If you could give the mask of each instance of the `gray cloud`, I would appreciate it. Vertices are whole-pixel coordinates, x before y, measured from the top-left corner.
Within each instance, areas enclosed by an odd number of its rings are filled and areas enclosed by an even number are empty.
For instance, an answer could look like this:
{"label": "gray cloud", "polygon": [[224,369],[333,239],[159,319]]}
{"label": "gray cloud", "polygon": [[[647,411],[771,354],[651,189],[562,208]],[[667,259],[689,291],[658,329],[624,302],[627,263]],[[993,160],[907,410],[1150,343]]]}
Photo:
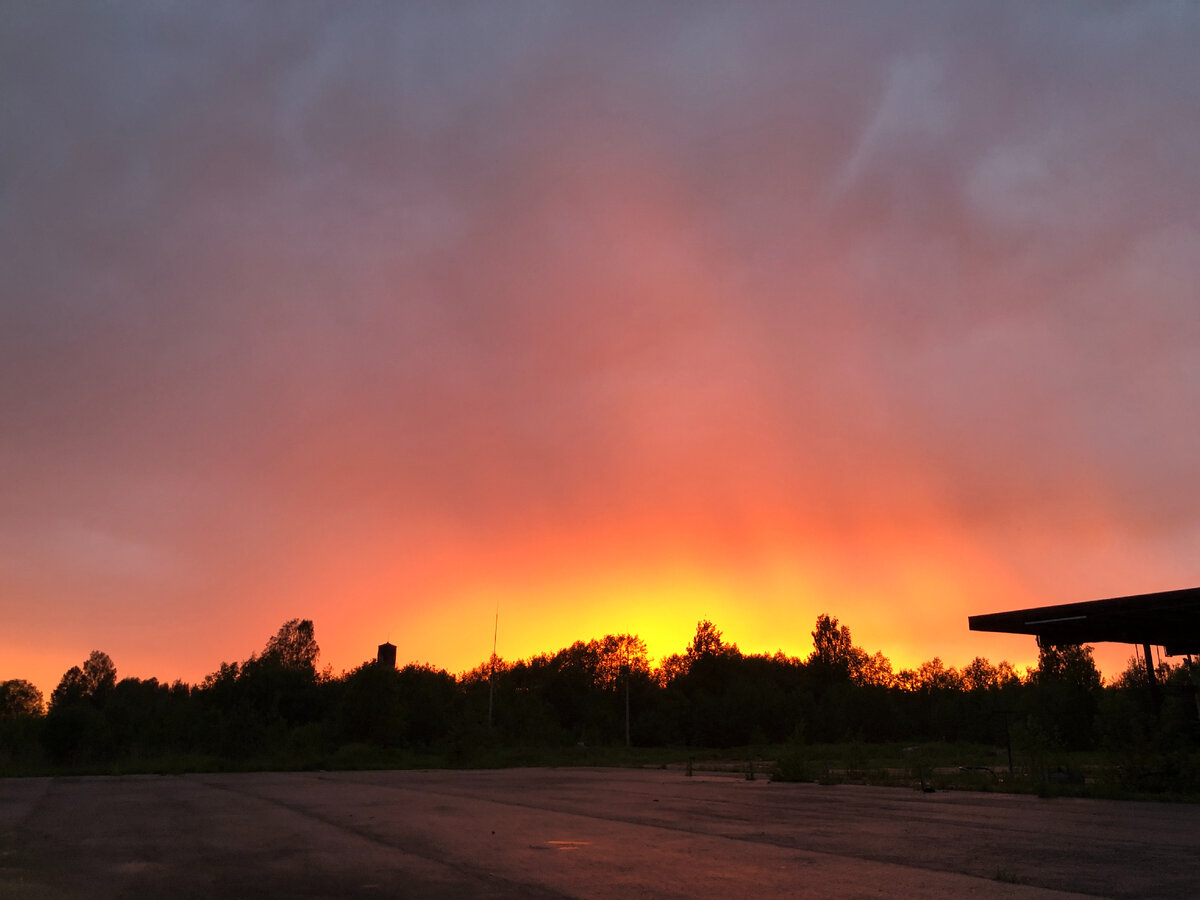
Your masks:
{"label": "gray cloud", "polygon": [[568,529],[675,505],[700,518],[755,516],[762,495],[833,526],[905,511],[919,494],[1003,549],[1025,523],[1047,520],[1083,532],[1100,507],[1134,540],[1170,559],[1197,524],[1189,472],[1196,450],[1200,174],[1195,7],[1139,2],[1101,9],[1004,4],[659,6],[506,4],[457,7],[360,4],[13,5],[0,26],[0,456],[9,482],[0,509],[4,572],[28,571],[25,534],[75,534],[61,546],[84,564],[112,546],[114,564],[199,554],[230,560],[257,534],[324,542],[323,515],[408,524],[443,520],[479,537],[500,530]]}

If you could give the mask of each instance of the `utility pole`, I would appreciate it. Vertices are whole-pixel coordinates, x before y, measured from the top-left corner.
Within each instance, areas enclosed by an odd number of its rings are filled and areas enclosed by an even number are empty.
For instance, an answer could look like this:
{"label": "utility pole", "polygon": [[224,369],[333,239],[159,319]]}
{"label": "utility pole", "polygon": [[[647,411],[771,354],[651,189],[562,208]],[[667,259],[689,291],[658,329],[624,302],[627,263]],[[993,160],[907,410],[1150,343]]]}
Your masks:
{"label": "utility pole", "polygon": [[625,742],[627,748],[631,747],[630,716],[630,688],[631,670],[630,657],[629,638],[625,637],[625,662],[623,667],[625,676]]}
{"label": "utility pole", "polygon": [[1150,696],[1155,712],[1159,711],[1161,700],[1150,643],[1143,643],[1142,647],[1147,675]]}
{"label": "utility pole", "polygon": [[1200,665],[1193,661],[1193,656],[1189,653],[1187,656],[1187,667],[1190,681],[1196,689],[1193,694],[1198,717],[1200,717]]}
{"label": "utility pole", "polygon": [[630,717],[630,668],[626,665],[625,720],[625,741],[627,749],[631,746]]}
{"label": "utility pole", "polygon": [[490,661],[489,680],[489,697],[488,720],[489,729],[491,728],[493,721],[494,678],[498,629],[498,604],[495,615],[494,627],[493,648]]}

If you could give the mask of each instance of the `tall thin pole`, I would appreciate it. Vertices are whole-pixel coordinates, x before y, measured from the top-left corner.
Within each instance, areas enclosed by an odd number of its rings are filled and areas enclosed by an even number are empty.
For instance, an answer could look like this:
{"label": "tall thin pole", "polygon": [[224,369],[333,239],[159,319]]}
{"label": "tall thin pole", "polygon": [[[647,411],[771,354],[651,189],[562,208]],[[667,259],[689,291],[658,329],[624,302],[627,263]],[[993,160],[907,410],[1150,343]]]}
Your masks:
{"label": "tall thin pole", "polygon": [[626,689],[625,694],[625,738],[626,748],[631,747],[630,720],[630,685],[631,671],[629,647],[629,640],[626,636],[625,643],[625,685]]}
{"label": "tall thin pole", "polygon": [[1150,643],[1143,643],[1143,650],[1151,700],[1157,713],[1160,698],[1159,691],[1151,649]]}
{"label": "tall thin pole", "polygon": [[1198,677],[1198,671],[1200,667],[1193,661],[1192,654],[1187,654],[1187,666],[1189,677],[1193,685],[1199,689],[1193,694],[1194,698],[1198,717],[1200,717],[1200,677]]}
{"label": "tall thin pole", "polygon": [[626,670],[625,715],[625,742],[627,748],[631,746],[630,721],[630,671],[628,666]]}
{"label": "tall thin pole", "polygon": [[498,605],[497,605],[494,624],[494,629],[493,648],[490,661],[489,682],[489,700],[488,721],[489,729],[492,725],[493,715],[494,677],[498,629]]}

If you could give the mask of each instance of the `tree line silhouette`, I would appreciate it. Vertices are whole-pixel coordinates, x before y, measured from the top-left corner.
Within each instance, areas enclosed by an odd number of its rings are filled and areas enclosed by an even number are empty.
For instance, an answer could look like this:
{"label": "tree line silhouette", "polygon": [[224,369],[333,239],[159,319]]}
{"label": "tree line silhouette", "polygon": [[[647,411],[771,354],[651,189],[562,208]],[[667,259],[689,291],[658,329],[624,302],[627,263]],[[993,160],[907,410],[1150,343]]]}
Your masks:
{"label": "tree line silhouette", "polygon": [[434,754],[449,760],[469,760],[478,748],[499,745],[538,747],[617,745],[717,748],[779,744],[932,740],[1003,745],[1014,738],[1028,746],[1067,749],[1139,747],[1155,741],[1193,747],[1200,741],[1194,690],[1184,668],[1159,664],[1160,699],[1152,705],[1145,669],[1136,661],[1109,685],[1104,685],[1088,646],[1042,647],[1037,666],[1021,674],[1005,660],[996,665],[978,657],[959,671],[933,658],[915,669],[895,671],[883,653],[867,654],[835,617],[820,615],[812,632],[813,650],[806,658],[742,653],[711,621],[700,621],[689,647],[652,666],[643,641],[635,635],[609,635],[511,663],[495,656],[457,677],[436,667],[411,663],[400,668],[370,660],[340,675],[318,670],[319,649],[311,620],[292,619],[244,662],[223,663],[197,685],[118,677],[114,662],[100,650],[66,672],[45,705],[38,689],[21,678],[0,683],[0,763],[72,766],[188,755],[238,763],[326,759],[340,747],[360,746]]}

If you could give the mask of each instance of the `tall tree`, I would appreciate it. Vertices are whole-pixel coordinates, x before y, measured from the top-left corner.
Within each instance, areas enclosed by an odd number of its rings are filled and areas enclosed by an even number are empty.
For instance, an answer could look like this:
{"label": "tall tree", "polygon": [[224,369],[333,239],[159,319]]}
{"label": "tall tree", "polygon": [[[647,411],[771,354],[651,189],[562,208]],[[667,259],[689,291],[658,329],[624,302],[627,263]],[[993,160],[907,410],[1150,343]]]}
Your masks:
{"label": "tall tree", "polygon": [[50,704],[52,708],[86,699],[100,706],[116,685],[116,668],[109,656],[101,651],[93,650],[82,667],[75,666],[65,672],[59,684],[52,693]]}
{"label": "tall tree", "polygon": [[[710,621],[706,619],[698,622],[695,634],[692,641],[687,650],[688,657],[693,661],[705,657],[722,655],[729,649],[722,639],[722,632]],[[731,648],[736,651],[736,647]]]}
{"label": "tall tree", "polygon": [[1095,737],[1094,725],[1103,681],[1095,665],[1090,645],[1048,645],[1040,648],[1038,667],[1031,673],[1030,680],[1033,686],[1033,713],[1042,730],[1056,744],[1068,749],[1085,749],[1091,746]]}
{"label": "tall tree", "polygon": [[817,673],[823,676],[848,679],[856,678],[869,659],[865,651],[854,646],[850,631],[846,626],[839,624],[838,618],[823,614],[818,616],[812,635],[814,648],[807,661],[808,665]]}
{"label": "tall tree", "polygon": [[270,638],[264,650],[262,659],[274,662],[284,669],[316,674],[316,661],[319,655],[319,647],[315,639],[313,621],[306,619],[292,619],[282,625],[274,636]]}
{"label": "tall tree", "polygon": [[889,688],[894,686],[898,683],[890,661],[880,650],[868,658],[864,650],[856,673],[852,673],[857,684],[864,686],[871,686]]}
{"label": "tall tree", "polygon": [[41,716],[44,710],[43,695],[35,685],[23,679],[13,679],[0,683],[0,720]]}
{"label": "tall tree", "polygon": [[938,690],[961,690],[963,686],[962,676],[952,667],[946,667],[939,656],[921,664],[916,673],[916,682],[918,689],[927,691]]}
{"label": "tall tree", "polygon": [[1052,682],[1090,691],[1099,689],[1102,684],[1102,678],[1096,667],[1093,656],[1093,648],[1087,645],[1066,644],[1062,645],[1048,645],[1040,647],[1038,665],[1031,675],[1036,683],[1043,684]]}
{"label": "tall tree", "polygon": [[639,636],[626,634],[614,635],[609,634],[594,642],[597,646],[597,666],[596,675],[598,686],[608,690],[614,690],[624,684],[624,677],[638,675],[649,676],[649,659],[645,643]]}
{"label": "tall tree", "polygon": [[988,659],[976,656],[961,672],[963,688],[970,691],[982,691],[997,685],[997,670]]}

